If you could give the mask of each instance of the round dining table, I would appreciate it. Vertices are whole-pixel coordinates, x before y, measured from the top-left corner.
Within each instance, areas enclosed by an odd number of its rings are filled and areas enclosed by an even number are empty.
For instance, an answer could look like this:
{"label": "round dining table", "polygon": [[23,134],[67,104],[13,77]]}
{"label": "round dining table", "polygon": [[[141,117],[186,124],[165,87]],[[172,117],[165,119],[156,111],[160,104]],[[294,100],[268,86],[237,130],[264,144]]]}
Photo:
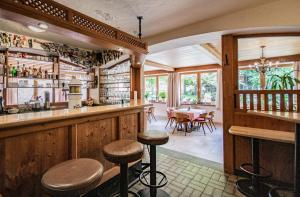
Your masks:
{"label": "round dining table", "polygon": [[205,109],[190,109],[184,108],[186,109],[177,109],[172,111],[172,116],[176,116],[176,113],[183,113],[188,114],[190,120],[192,121],[198,117],[200,116],[198,115],[200,115],[207,112]]}

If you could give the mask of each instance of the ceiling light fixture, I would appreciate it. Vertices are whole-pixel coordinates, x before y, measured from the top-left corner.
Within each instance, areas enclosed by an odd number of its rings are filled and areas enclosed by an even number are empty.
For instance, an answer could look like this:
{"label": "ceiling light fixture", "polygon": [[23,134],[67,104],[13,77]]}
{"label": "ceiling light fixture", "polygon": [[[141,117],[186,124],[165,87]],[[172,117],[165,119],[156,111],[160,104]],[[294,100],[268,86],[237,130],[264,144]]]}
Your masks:
{"label": "ceiling light fixture", "polygon": [[44,23],[39,23],[38,26],[40,28],[46,30],[48,29],[48,25]]}
{"label": "ceiling light fixture", "polygon": [[32,31],[37,33],[41,33],[46,31],[46,30],[39,27],[38,27],[31,25],[26,26]]}
{"label": "ceiling light fixture", "polygon": [[138,35],[141,40],[142,35],[141,24],[141,22],[143,18],[143,16],[137,16],[137,18],[139,22],[139,31]]}
{"label": "ceiling light fixture", "polygon": [[[268,71],[270,70],[273,65],[273,63],[271,61],[267,60],[265,56],[264,55],[264,50],[266,46],[262,46],[260,47],[262,52],[261,54],[261,58],[260,56],[259,62],[255,62],[254,65],[256,71],[260,73],[264,74]],[[275,64],[276,67],[279,63],[278,60]]]}

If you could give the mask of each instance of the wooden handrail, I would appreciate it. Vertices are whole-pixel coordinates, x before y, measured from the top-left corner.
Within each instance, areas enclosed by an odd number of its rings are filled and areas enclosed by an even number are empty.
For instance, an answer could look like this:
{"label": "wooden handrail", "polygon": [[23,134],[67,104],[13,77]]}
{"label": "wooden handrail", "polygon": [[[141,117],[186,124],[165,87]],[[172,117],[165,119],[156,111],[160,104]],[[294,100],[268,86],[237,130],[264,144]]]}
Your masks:
{"label": "wooden handrail", "polygon": [[236,111],[258,110],[271,111],[287,111],[291,112],[295,111],[300,112],[300,90],[235,90],[234,93],[235,104],[234,107]]}
{"label": "wooden handrail", "polygon": [[231,126],[230,130],[229,128],[229,133],[233,135],[241,136],[246,137],[260,139],[274,141],[286,143],[295,143],[295,134],[292,132],[288,132],[276,130],[265,129],[248,127],[236,126]]}

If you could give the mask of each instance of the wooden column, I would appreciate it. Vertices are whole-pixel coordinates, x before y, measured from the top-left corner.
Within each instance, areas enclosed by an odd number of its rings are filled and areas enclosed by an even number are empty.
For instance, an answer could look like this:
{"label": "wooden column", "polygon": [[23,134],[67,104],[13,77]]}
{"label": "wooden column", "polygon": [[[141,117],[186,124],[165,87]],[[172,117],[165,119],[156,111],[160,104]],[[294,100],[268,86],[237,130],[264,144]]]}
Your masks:
{"label": "wooden column", "polygon": [[232,125],[234,120],[234,90],[238,89],[237,79],[238,75],[237,47],[237,39],[232,35],[223,35],[222,38],[222,63],[223,67],[222,71],[223,87],[223,116],[224,144],[224,168],[225,172],[229,173],[233,173],[234,167],[234,138],[228,131]]}

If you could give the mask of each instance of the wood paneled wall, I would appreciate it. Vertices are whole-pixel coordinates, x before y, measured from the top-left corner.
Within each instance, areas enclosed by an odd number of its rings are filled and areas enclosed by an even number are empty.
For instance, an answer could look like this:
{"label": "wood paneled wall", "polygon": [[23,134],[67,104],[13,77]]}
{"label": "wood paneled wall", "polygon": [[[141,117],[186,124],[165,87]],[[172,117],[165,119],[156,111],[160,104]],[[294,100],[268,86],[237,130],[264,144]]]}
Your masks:
{"label": "wood paneled wall", "polygon": [[[15,197],[29,197],[41,196],[40,180],[43,173],[52,166],[69,159],[76,158],[83,158],[83,157],[96,159],[104,165],[106,171],[112,168],[115,165],[105,160],[102,152],[103,146],[118,139],[136,139],[137,132],[143,130],[144,122],[144,109],[136,109],[110,114],[105,114],[66,121],[61,121],[56,124],[42,124],[42,128],[37,125],[23,129],[28,131],[31,127],[34,132],[26,133],[13,133],[19,129],[11,128],[11,136],[0,136],[0,191],[4,196]],[[0,129],[0,133],[6,131]],[[34,128],[40,128],[37,130]]]}

